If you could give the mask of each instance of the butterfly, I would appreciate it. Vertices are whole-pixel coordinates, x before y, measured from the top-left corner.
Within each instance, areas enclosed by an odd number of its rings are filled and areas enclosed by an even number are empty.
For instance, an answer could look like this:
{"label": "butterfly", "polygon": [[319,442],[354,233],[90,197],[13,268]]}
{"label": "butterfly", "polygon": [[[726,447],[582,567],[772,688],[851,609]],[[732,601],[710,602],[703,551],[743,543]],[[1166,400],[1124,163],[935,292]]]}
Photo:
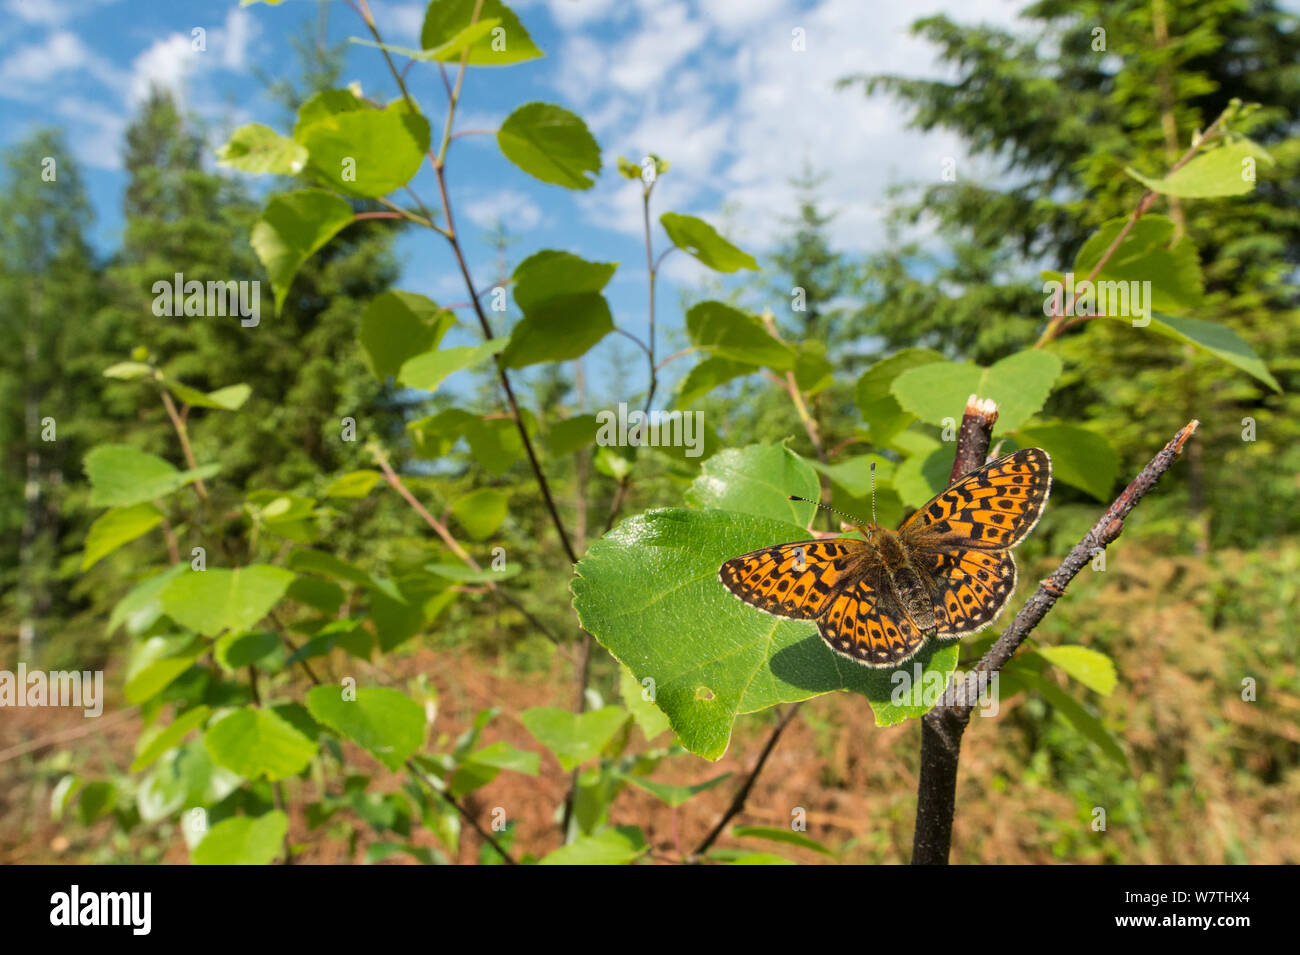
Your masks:
{"label": "butterfly", "polygon": [[799,620],[816,620],[819,633],[833,651],[870,667],[894,667],[916,655],[930,635],[947,641],[981,630],[997,618],[1015,589],[1018,571],[1010,551],[1035,527],[1050,493],[1051,461],[1045,450],[1030,448],[1013,452],[966,474],[914,513],[895,531],[870,523],[855,526],[867,539],[841,538],[799,541],[760,549],[725,561],[718,574],[723,584],[742,601],[769,614]]}

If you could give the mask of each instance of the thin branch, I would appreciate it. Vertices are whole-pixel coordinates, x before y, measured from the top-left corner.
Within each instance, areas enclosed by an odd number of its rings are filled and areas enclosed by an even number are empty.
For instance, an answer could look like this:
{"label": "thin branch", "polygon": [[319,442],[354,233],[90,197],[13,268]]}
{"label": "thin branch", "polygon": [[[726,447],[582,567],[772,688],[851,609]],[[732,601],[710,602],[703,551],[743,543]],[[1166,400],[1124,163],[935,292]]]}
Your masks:
{"label": "thin branch", "polygon": [[724,830],[730,820],[742,811],[754,785],[781,736],[800,708],[801,703],[795,703],[784,712],[770,734],[753,768],[733,798],[732,802],[719,820],[697,847],[691,855],[697,860],[707,852]]}
{"label": "thin branch", "polygon": [[[169,417],[178,436],[187,465],[192,470],[197,469],[197,464],[190,442],[186,422],[183,416],[178,411],[169,393],[163,385],[160,389],[162,401]],[[201,478],[195,478],[194,485],[197,494],[206,501],[208,496],[206,486]]]}
{"label": "thin branch", "polygon": [[460,802],[424,774],[413,759],[407,759],[406,764],[407,768],[417,780],[422,781],[437,796],[452,806],[501,857],[508,865],[517,865],[517,862],[499,843]]}

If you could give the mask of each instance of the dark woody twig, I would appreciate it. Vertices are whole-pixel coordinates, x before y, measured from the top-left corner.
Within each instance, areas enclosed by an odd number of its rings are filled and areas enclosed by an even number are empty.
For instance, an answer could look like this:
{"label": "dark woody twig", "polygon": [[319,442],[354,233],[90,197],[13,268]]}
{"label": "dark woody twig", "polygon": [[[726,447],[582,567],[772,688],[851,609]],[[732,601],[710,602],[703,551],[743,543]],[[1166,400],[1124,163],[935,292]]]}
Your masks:
{"label": "dark woody twig", "polygon": [[[1123,528],[1123,520],[1173,463],[1200,423],[1192,420],[1145,467],[1050,576],[1039,587],[995,643],[958,687],[950,685],[943,703],[923,716],[921,772],[918,784],[918,804],[912,864],[947,864],[955,800],[956,776],[962,735],[968,723],[971,705],[979,681],[1000,670],[1064,592],[1069,583],[1096,554],[1117,539]],[[967,434],[965,418],[956,458],[962,460],[961,438]],[[977,433],[970,440],[977,448],[980,440]],[[989,431],[984,431],[983,443],[986,450]],[[967,419],[973,411],[968,403]],[[960,474],[955,463],[953,475]]]}

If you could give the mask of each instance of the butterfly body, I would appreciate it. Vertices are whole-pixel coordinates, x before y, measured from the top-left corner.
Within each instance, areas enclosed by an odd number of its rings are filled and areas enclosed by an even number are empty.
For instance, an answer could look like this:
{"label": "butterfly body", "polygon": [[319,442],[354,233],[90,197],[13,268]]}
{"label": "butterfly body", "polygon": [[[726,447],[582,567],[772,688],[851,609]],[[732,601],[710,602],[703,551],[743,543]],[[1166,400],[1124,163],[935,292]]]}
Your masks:
{"label": "butterfly body", "polygon": [[793,619],[816,620],[820,635],[834,651],[871,667],[896,667],[919,651],[930,636],[951,640],[984,628],[998,616],[1015,588],[1017,572],[1010,551],[1037,523],[1050,489],[1051,463],[1047,453],[1034,448],[1018,451],[970,472],[916,512],[896,531],[868,523],[856,527],[864,539],[848,537],[794,542],[761,549],[726,561],[719,570],[720,580],[735,596],[764,612]]}

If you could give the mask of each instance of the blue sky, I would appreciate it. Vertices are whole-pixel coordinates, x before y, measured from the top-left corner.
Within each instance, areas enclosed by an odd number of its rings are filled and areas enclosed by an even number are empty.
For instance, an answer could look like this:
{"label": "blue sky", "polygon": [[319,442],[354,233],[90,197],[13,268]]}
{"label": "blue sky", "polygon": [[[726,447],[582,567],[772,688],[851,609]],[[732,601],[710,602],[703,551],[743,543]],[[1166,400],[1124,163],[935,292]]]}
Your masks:
{"label": "blue sky", "polygon": [[[929,48],[905,34],[914,18],[946,9],[961,21],[1010,24],[1020,3],[984,0],[873,4],[850,0],[521,0],[511,4],[547,58],[507,68],[473,69],[466,82],[457,129],[494,128],[516,106],[536,99],[558,103],[583,115],[602,147],[605,167],[597,187],[582,194],[536,182],[501,157],[492,137],[466,136],[453,144],[447,167],[454,205],[480,287],[496,278],[495,257],[483,236],[498,219],[514,234],[511,263],[542,248],[564,248],[592,259],[624,263],[606,292],[619,325],[641,334],[646,320],[639,188],[614,173],[616,158],[656,152],[673,164],[655,190],[656,210],[698,214],[755,255],[769,251],[795,206],[790,180],[806,159],[828,178],[820,190],[826,206],[838,212],[830,231],[837,248],[854,255],[880,248],[885,191],[893,182],[937,180],[945,157],[955,157],[959,174],[978,174],[952,137],[906,131],[904,114],[891,100],[833,88],[837,78],[858,71],[940,75]],[[286,120],[253,73],[293,74],[289,35],[318,14],[314,0],[291,0],[277,7],[187,0],[0,0],[7,26],[0,40],[0,146],[11,144],[40,124],[62,124],[86,174],[96,217],[91,235],[101,252],[113,249],[121,229],[122,133],[152,83],[167,86],[209,127],[214,148],[236,126],[255,120],[285,130]],[[413,229],[398,246],[405,270],[400,285],[452,304],[466,295],[441,238]],[[681,328],[680,290],[695,294],[711,276],[687,256],[676,252],[666,262],[659,314],[660,327]],[[386,42],[416,47],[425,3],[372,0],[372,9]],[[397,94],[377,50],[353,47],[345,76],[373,97]],[[410,85],[437,126],[445,101],[437,71],[416,63]],[[346,3],[328,4],[331,39],[365,35],[364,27]],[[611,335],[595,360],[607,363],[616,349],[632,360],[632,344]],[[430,206],[436,205],[431,175],[423,172],[415,184]],[[204,29],[206,50],[193,50],[194,29]],[[795,29],[804,31],[805,50],[791,49]],[[656,246],[667,242],[656,226]]]}

